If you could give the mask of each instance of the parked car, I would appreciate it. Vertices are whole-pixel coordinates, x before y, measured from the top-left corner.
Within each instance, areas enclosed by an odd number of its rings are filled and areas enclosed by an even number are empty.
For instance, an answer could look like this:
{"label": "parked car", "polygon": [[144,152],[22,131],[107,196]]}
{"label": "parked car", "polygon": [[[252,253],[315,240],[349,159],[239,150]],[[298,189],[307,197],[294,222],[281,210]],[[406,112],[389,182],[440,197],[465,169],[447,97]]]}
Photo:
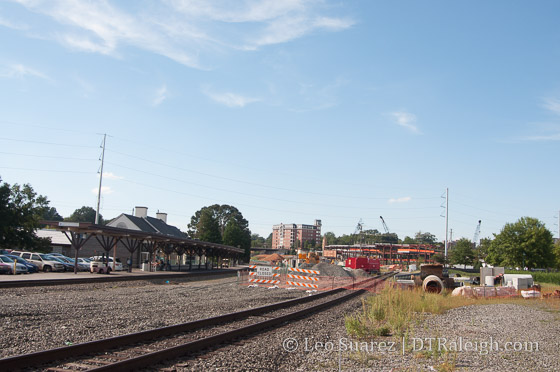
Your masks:
{"label": "parked car", "polygon": [[[73,271],[74,269],[75,263],[75,259],[73,259],[63,255],[58,255],[53,257],[71,266],[71,270],[69,270],[68,266],[65,266],[68,272],[69,271]],[[78,262],[78,270],[81,271],[89,271],[90,267],[89,268],[89,264],[85,264]],[[53,253],[48,255],[53,256]]]}
{"label": "parked car", "polygon": [[[81,260],[79,258],[77,261],[79,270],[82,271],[89,271],[90,269],[90,262],[79,261]],[[72,262],[73,266],[76,261],[75,259],[72,259]]]}
{"label": "parked car", "polygon": [[57,256],[53,256],[49,254],[50,259],[62,263],[64,267],[63,271],[74,271],[74,265],[70,262],[69,262],[62,258],[64,257]]}
{"label": "parked car", "polygon": [[[114,266],[113,261],[113,257],[109,257],[109,265],[112,270],[117,271],[122,271],[123,269],[123,265],[120,259],[121,258],[116,258],[116,263]],[[105,262],[106,258],[107,257],[99,256],[90,257],[91,262],[92,261],[101,261]]]}
{"label": "parked car", "polygon": [[54,259],[55,258],[46,254],[38,253],[26,252],[22,252],[19,256],[30,262],[37,265],[39,269],[45,272],[56,271],[64,271],[65,268],[63,263]]}
{"label": "parked car", "polygon": [[0,262],[0,274],[11,274],[13,271],[13,265],[5,264],[7,263]]}
{"label": "parked car", "polygon": [[14,263],[16,266],[16,274],[24,274],[28,273],[27,267],[25,265],[17,263],[12,259],[4,255],[0,255],[0,262],[10,265],[12,270],[11,271],[13,274],[13,269]]}
{"label": "parked car", "polygon": [[78,258],[78,262],[81,263],[85,264],[89,266],[89,265],[91,261],[89,258]]}
{"label": "parked car", "polygon": [[97,273],[101,274],[105,273],[108,274],[112,271],[111,267],[106,265],[105,261],[99,260],[95,260],[95,259],[90,262],[90,272],[93,273]]}
{"label": "parked car", "polygon": [[7,254],[5,255],[18,263],[25,265],[27,267],[28,273],[37,273],[39,270],[38,266],[16,255],[11,254]]}

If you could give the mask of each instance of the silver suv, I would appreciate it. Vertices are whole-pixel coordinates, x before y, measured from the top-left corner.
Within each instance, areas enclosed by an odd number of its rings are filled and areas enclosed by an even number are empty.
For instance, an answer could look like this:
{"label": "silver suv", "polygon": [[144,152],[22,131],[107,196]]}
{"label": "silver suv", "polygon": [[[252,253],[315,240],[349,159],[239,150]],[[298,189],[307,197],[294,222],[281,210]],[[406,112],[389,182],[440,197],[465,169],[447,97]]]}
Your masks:
{"label": "silver suv", "polygon": [[46,272],[55,271],[64,271],[64,265],[59,261],[53,260],[55,259],[47,254],[36,253],[28,252],[22,252],[19,256],[23,258],[38,266],[39,270]]}

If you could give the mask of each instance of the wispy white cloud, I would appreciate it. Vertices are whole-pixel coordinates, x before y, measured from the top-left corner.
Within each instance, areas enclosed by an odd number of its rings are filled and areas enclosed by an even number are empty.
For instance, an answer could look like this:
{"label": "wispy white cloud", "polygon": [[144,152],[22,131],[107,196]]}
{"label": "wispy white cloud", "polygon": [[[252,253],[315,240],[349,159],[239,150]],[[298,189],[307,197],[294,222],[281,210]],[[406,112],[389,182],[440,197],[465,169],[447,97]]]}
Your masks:
{"label": "wispy white cloud", "polygon": [[[101,193],[102,195],[106,195],[114,193],[114,190],[109,186],[102,186],[101,189]],[[95,189],[91,189],[91,191],[94,195],[98,195],[99,188],[93,188]]]}
{"label": "wispy white cloud", "polygon": [[338,96],[338,92],[340,88],[348,84],[348,80],[341,78],[337,78],[333,82],[323,85],[318,86],[313,84],[305,83],[299,83],[299,94],[297,97],[297,102],[291,110],[297,112],[302,112],[322,110],[336,106],[339,102]]}
{"label": "wispy white cloud", "polygon": [[166,85],[163,85],[163,86],[157,89],[155,94],[155,98],[153,99],[152,104],[153,106],[157,106],[161,104],[163,101],[167,99],[167,93],[168,93]]}
{"label": "wispy white cloud", "polygon": [[258,98],[249,97],[234,93],[230,92],[226,92],[220,93],[212,91],[208,87],[204,87],[202,91],[207,96],[211,99],[216,102],[232,108],[240,108],[244,107],[249,104],[260,101],[260,99]]}
{"label": "wispy white cloud", "polygon": [[316,30],[322,29],[332,31],[339,31],[350,27],[355,23],[351,20],[338,19],[323,17],[319,17],[315,19],[311,19],[305,16],[297,16],[295,17],[283,17],[269,23],[261,34],[256,38],[248,43],[245,47],[247,49],[255,49],[267,45],[284,43],[301,37]]}
{"label": "wispy white cloud", "polygon": [[557,115],[560,115],[560,99],[550,98],[548,98],[544,100],[544,102],[543,106],[548,110],[553,113]]}
{"label": "wispy white cloud", "polygon": [[402,197],[398,198],[392,198],[388,200],[388,203],[403,203],[411,201],[413,199],[410,197]]}
{"label": "wispy white cloud", "polygon": [[[533,132],[537,132],[537,134],[527,135],[516,139],[512,142],[521,141],[539,142],[550,141],[560,141],[560,122],[552,120],[554,121],[543,123],[532,123]],[[548,111],[556,116],[560,116],[560,99],[554,98],[545,98],[543,101],[542,106]]]}
{"label": "wispy white cloud", "polygon": [[35,69],[26,66],[22,64],[11,64],[13,65],[6,66],[0,70],[0,78],[18,78],[22,79],[28,76],[36,77],[47,80],[52,81],[50,77],[43,73]]}
{"label": "wispy white cloud", "polygon": [[396,124],[407,129],[411,132],[417,134],[422,134],[418,128],[415,124],[417,120],[415,115],[412,114],[405,111],[398,111],[390,114]]}
{"label": "wispy white cloud", "polygon": [[110,172],[104,172],[103,174],[103,178],[105,179],[109,179],[118,180],[124,179],[124,177],[116,175]]}
{"label": "wispy white cloud", "polygon": [[0,16],[0,26],[6,27],[9,28],[16,30],[25,30],[29,29],[29,26],[25,24],[19,23],[15,23],[11,21]]}
{"label": "wispy white cloud", "polygon": [[98,53],[119,57],[122,46],[129,45],[165,56],[179,63],[196,68],[203,68],[199,58],[217,50],[221,52],[230,49],[255,49],[267,45],[287,42],[304,36],[316,31],[339,31],[351,27],[355,22],[349,18],[328,15],[329,8],[322,1],[310,0],[213,1],[199,0],[167,0],[160,3],[150,3],[149,7],[137,6],[133,12],[117,7],[118,3],[106,0],[87,2],[72,0],[15,0],[33,12],[45,15],[55,21],[55,30],[46,32],[38,31],[43,35],[55,35],[54,39],[70,48],[93,53]]}

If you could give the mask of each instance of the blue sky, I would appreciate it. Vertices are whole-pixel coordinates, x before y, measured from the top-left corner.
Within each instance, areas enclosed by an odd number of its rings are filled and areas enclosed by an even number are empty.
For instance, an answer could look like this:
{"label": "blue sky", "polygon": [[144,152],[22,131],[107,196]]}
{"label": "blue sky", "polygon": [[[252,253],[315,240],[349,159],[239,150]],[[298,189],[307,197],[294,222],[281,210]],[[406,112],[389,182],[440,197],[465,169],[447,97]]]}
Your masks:
{"label": "blue sky", "polygon": [[323,231],[351,234],[361,218],[366,228],[383,230],[379,217],[383,216],[390,230],[402,238],[425,230],[444,240],[445,230],[441,197],[449,187],[449,225],[454,237],[472,238],[478,220],[482,220],[481,237],[489,236],[523,216],[539,218],[557,237],[559,208],[560,74],[560,4],[555,1],[526,2],[522,1],[465,2],[273,0],[265,1],[20,1],[0,2],[0,177],[7,183],[30,183],[38,193],[45,195],[64,217],[83,205],[96,206],[101,133],[108,133],[101,214],[109,219],[138,205],[149,207],[148,213],[168,212],[168,221],[184,230],[195,210],[214,203],[235,205],[250,222],[251,231],[267,237],[275,223],[323,223]]}

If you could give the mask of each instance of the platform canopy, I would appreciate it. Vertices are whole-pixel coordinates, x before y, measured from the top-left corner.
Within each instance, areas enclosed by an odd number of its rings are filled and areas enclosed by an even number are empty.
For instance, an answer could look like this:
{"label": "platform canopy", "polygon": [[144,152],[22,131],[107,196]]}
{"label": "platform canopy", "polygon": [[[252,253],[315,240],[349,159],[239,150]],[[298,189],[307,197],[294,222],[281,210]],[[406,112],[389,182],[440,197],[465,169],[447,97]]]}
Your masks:
{"label": "platform canopy", "polygon": [[86,236],[104,236],[116,238],[120,240],[125,239],[134,239],[139,241],[166,244],[181,245],[188,249],[210,249],[215,253],[219,255],[235,256],[244,254],[244,250],[236,247],[220,244],[202,241],[195,239],[183,238],[157,233],[150,233],[137,230],[128,229],[98,225],[92,223],[74,222],[44,221],[40,221],[40,224],[46,225],[51,229],[76,234],[82,234]]}

